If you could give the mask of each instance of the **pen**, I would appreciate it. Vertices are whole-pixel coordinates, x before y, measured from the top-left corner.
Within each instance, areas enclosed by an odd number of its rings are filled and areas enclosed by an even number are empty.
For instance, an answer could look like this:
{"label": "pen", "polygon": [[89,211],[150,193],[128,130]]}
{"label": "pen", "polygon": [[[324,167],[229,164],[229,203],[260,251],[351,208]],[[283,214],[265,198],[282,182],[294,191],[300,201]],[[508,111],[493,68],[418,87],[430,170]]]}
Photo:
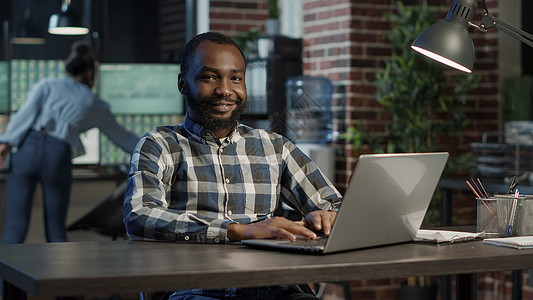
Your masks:
{"label": "pen", "polygon": [[512,233],[512,228],[513,228],[516,211],[517,203],[518,203],[519,191],[520,190],[516,189],[514,195],[512,206],[509,218],[508,232],[506,233],[510,236]]}
{"label": "pen", "polygon": [[516,176],[512,176],[514,177],[511,180],[511,181],[507,194],[511,194],[514,189],[515,189],[518,184],[518,179],[517,181]]}

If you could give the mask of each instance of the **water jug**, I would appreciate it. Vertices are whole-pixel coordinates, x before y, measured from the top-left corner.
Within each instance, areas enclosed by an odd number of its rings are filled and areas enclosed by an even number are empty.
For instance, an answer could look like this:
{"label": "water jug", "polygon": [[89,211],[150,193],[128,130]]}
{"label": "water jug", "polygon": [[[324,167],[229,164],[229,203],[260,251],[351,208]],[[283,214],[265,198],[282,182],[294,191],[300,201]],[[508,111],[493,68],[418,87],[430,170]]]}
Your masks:
{"label": "water jug", "polygon": [[287,130],[286,137],[297,143],[314,143],[325,144],[331,142],[333,133],[332,114],[331,110],[332,90],[332,84],[330,79],[323,77],[300,76],[289,77],[286,81],[286,120]]}

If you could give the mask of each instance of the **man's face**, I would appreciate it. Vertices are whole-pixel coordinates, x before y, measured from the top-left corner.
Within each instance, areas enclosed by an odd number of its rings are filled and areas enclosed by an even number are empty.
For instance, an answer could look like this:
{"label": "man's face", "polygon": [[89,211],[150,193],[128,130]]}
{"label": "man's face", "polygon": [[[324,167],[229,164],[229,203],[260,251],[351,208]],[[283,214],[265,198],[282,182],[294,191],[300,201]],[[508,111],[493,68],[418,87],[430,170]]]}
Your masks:
{"label": "man's face", "polygon": [[238,49],[231,45],[213,43],[205,40],[199,44],[188,74],[179,80],[180,90],[186,96],[190,116],[209,130],[214,131],[225,129],[232,130],[236,125],[239,118],[245,107],[246,99],[245,73],[246,67],[244,59]]}

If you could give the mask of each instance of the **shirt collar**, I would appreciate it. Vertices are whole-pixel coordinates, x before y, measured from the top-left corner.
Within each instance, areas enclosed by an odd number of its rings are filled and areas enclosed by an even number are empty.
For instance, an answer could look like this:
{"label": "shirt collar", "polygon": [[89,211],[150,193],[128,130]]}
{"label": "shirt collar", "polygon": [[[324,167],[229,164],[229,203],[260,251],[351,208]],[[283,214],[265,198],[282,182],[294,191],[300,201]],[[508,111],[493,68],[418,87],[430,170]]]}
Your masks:
{"label": "shirt collar", "polygon": [[194,121],[190,117],[188,112],[187,111],[184,121],[184,126],[188,133],[196,139],[201,141],[205,144],[205,134],[207,130],[202,126]]}
{"label": "shirt collar", "polygon": [[[220,142],[213,134],[204,127],[196,122],[191,118],[187,112],[185,117],[184,124],[185,128],[191,136],[205,144],[208,140],[211,141],[215,141],[220,144]],[[239,139],[240,136],[237,130],[234,130],[226,139],[231,143]]]}

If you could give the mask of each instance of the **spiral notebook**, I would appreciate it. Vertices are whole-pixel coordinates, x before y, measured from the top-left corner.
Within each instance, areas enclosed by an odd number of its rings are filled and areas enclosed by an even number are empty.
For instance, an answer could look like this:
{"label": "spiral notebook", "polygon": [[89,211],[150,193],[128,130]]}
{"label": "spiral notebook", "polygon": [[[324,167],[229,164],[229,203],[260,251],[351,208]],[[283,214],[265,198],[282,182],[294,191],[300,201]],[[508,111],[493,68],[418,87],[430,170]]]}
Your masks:
{"label": "spiral notebook", "polygon": [[507,247],[518,249],[533,249],[533,236],[516,236],[516,237],[494,238],[486,239],[485,238],[483,242],[486,244],[498,246]]}

